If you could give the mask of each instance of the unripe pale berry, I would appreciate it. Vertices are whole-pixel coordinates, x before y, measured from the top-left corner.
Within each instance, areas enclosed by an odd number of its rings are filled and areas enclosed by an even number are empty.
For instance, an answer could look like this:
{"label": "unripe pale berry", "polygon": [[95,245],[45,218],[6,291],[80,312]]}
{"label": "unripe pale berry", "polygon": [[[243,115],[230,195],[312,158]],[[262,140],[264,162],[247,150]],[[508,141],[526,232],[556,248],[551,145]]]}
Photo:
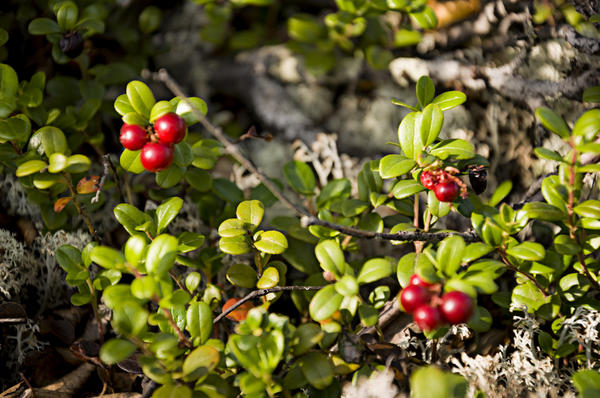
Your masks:
{"label": "unripe pale berry", "polygon": [[141,153],[141,163],[145,169],[151,172],[156,172],[167,168],[172,164],[174,152],[173,147],[159,142],[150,142],[143,147]]}
{"label": "unripe pale berry", "polygon": [[452,291],[442,295],[441,311],[444,318],[451,324],[467,323],[474,313],[474,303],[472,298],[468,295],[460,291]]}
{"label": "unripe pale berry", "polygon": [[403,289],[400,295],[400,301],[402,306],[407,313],[411,313],[417,308],[427,303],[429,299],[429,292],[424,287],[416,285],[410,285]]}
{"label": "unripe pale berry", "polygon": [[180,116],[175,113],[168,113],[155,120],[154,127],[156,134],[161,142],[167,144],[173,144],[181,142],[185,138],[186,130],[186,123]]}
{"label": "unripe pale berry", "polygon": [[120,141],[123,146],[127,149],[132,150],[138,150],[143,148],[148,141],[148,137],[146,132],[141,126],[130,124],[123,124],[120,131]]}
{"label": "unripe pale berry", "polygon": [[413,314],[413,319],[419,328],[424,331],[429,331],[434,330],[438,328],[444,324],[441,312],[438,308],[427,305],[422,305],[415,310]]}
{"label": "unripe pale berry", "polygon": [[460,188],[456,182],[452,181],[443,181],[435,185],[433,189],[436,197],[440,202],[452,202],[458,197],[460,192]]}

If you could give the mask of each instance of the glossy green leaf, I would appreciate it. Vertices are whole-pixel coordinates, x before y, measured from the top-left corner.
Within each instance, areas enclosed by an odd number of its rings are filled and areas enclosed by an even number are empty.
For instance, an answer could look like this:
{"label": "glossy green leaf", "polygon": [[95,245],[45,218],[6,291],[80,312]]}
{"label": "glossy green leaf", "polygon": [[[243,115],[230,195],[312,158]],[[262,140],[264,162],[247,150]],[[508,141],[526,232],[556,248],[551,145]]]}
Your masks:
{"label": "glossy green leaf", "polygon": [[344,275],[334,284],[336,291],[340,294],[346,297],[354,296],[358,294],[359,288],[358,282],[356,278],[350,275]]}
{"label": "glossy green leaf", "polygon": [[57,249],[56,254],[56,259],[61,268],[65,270],[68,273],[73,273],[78,272],[84,270],[81,257],[81,253],[78,249],[71,245],[62,245]]}
{"label": "glossy green leaf", "polygon": [[593,86],[585,89],[583,95],[583,101],[588,102],[600,103],[600,86]]}
{"label": "glossy green leaf", "polygon": [[216,195],[220,198],[229,202],[238,203],[244,200],[244,193],[238,188],[236,184],[229,180],[221,178],[217,178],[213,180],[213,189]]}
{"label": "glossy green leaf", "polygon": [[562,158],[560,154],[555,151],[547,149],[548,148],[539,147],[534,149],[534,153],[540,158],[549,160],[558,161],[562,161]]}
{"label": "glossy green leaf", "polygon": [[413,159],[409,159],[402,155],[392,154],[393,155],[388,155],[382,158],[379,163],[379,171],[382,178],[394,178],[402,175],[407,173],[414,167],[416,163]]}
{"label": "glossy green leaf", "polygon": [[0,121],[0,141],[10,141],[23,142],[27,140],[31,131],[31,127],[30,123],[24,115],[20,115],[26,119],[24,119],[18,115],[17,116],[8,118]]}
{"label": "glossy green leaf", "polygon": [[196,114],[193,110],[194,108],[198,111],[203,115],[207,115],[207,106],[205,101],[200,98],[196,97],[189,97],[187,102],[183,100],[179,101],[176,108],[176,113],[182,117],[188,126],[192,125],[196,123],[200,120]]}
{"label": "glossy green leaf", "polygon": [[600,219],[600,201],[596,200],[587,200],[574,207],[574,212],[583,217],[586,217]]}
{"label": "glossy green leaf", "polygon": [[100,359],[105,363],[110,365],[115,364],[124,360],[131,356],[136,350],[137,346],[132,342],[128,340],[116,338],[113,338],[108,341],[101,347],[100,352]]}
{"label": "glossy green leaf", "polygon": [[545,251],[544,247],[540,244],[535,242],[524,242],[506,250],[506,253],[512,256],[523,260],[530,261],[537,261],[542,260],[545,256]]}
{"label": "glossy green leaf", "polygon": [[466,246],[462,257],[464,262],[470,262],[478,259],[484,256],[492,251],[493,247],[485,243],[481,242],[475,242]]}
{"label": "glossy green leaf", "polygon": [[129,99],[126,94],[121,94],[123,95],[118,96],[115,101],[114,104],[114,109],[122,116],[123,116],[129,113],[134,113],[135,111],[130,102]]}
{"label": "glossy green leaf", "polygon": [[199,344],[204,344],[210,337],[213,327],[213,322],[212,311],[209,305],[204,302],[192,302],[189,306],[186,313],[186,329],[194,340],[198,340]]}
{"label": "glossy green leaf", "polygon": [[153,274],[160,275],[166,274],[173,266],[177,255],[178,239],[172,236],[165,234],[161,234],[156,237],[149,246],[147,251],[145,264],[148,272]]}
{"label": "glossy green leaf", "polygon": [[410,18],[423,29],[433,29],[437,26],[438,22],[437,18],[435,14],[431,8],[426,6],[421,11],[417,12],[413,12],[409,13]]}
{"label": "glossy green leaf", "polygon": [[66,161],[66,171],[70,173],[81,173],[86,171],[90,169],[91,164],[91,160],[87,156],[80,154],[76,154],[68,157]]}
{"label": "glossy green leaf", "polygon": [[458,270],[462,261],[463,254],[466,246],[464,240],[458,236],[451,236],[446,238],[439,244],[436,259],[441,271],[446,275],[450,277],[454,275]]}
{"label": "glossy green leaf", "polygon": [[566,219],[567,215],[558,208],[549,204],[542,202],[531,202],[524,205],[523,210],[529,218],[542,220],[547,221],[558,221]]}
{"label": "glossy green leaf", "polygon": [[506,180],[499,184],[499,185],[494,192],[488,201],[488,205],[493,207],[497,205],[509,194],[512,189],[512,183],[510,180]]}
{"label": "glossy green leaf", "polygon": [[195,168],[188,168],[186,172],[185,177],[186,181],[196,190],[200,192],[205,192],[209,191],[212,187],[212,179],[209,173],[203,170]]}
{"label": "glossy green leaf", "polygon": [[155,176],[155,180],[157,184],[163,188],[170,188],[176,185],[182,180],[185,173],[186,169],[178,166],[172,163],[168,169],[157,172]]}
{"label": "glossy green leaf", "polygon": [[316,245],[315,249],[315,254],[319,262],[322,269],[331,273],[338,277],[344,274],[345,262],[344,254],[340,247],[338,242],[334,240],[323,240]]}
{"label": "glossy green leaf", "polygon": [[67,157],[64,155],[60,153],[53,153],[55,154],[50,155],[48,160],[49,164],[48,167],[48,171],[51,173],[58,173],[65,169],[67,164]]}
{"label": "glossy green leaf", "polygon": [[120,165],[126,170],[132,173],[136,174],[140,174],[145,170],[141,162],[141,150],[133,151],[126,149],[125,148],[120,157]]}
{"label": "glossy green leaf", "polygon": [[286,237],[281,232],[272,230],[273,231],[266,231],[260,234],[259,238],[254,241],[254,247],[260,251],[265,253],[274,254],[280,254],[284,252],[288,247],[288,243]]}
{"label": "glossy green leaf", "polygon": [[245,228],[251,232],[255,230],[261,222],[264,215],[264,206],[260,201],[256,200],[247,201],[241,202],[238,206],[236,210],[236,215],[239,220],[243,223]]}
{"label": "glossy green leaf", "polygon": [[178,166],[183,168],[188,166],[192,164],[194,157],[193,152],[190,145],[187,142],[183,141],[174,145],[174,163]]}
{"label": "glossy green leaf", "polygon": [[278,285],[280,279],[279,272],[276,267],[267,267],[256,284],[256,287],[260,289],[268,289]]}
{"label": "glossy green leaf", "polygon": [[232,265],[227,269],[226,277],[230,283],[236,286],[247,288],[253,288],[256,286],[257,278],[257,274],[256,270],[247,264],[237,263]]}
{"label": "glossy green leaf", "polygon": [[572,239],[566,235],[562,234],[558,235],[554,238],[554,247],[556,251],[560,254],[565,255],[576,255],[581,251],[581,247]]}
{"label": "glossy green leaf", "polygon": [[283,165],[283,172],[286,179],[291,188],[297,192],[304,195],[312,195],[316,186],[316,180],[313,171],[306,163],[298,161],[292,161]]}
{"label": "glossy green leaf", "polygon": [[0,64],[0,118],[6,118],[13,112],[16,107],[16,96],[19,84],[18,77],[15,71],[11,66],[4,64]]}
{"label": "glossy green leaf", "polygon": [[403,118],[398,129],[398,137],[401,148],[407,158],[411,158],[416,160],[417,156],[421,153],[423,146],[420,140],[420,134],[415,130],[418,125],[417,121],[420,117],[418,112],[411,112]]}
{"label": "glossy green leaf", "polygon": [[139,299],[146,300],[152,299],[156,295],[158,291],[158,285],[152,277],[145,276],[147,277],[137,278],[131,282],[131,292],[133,296]]}
{"label": "glossy green leaf", "polygon": [[339,308],[342,302],[343,298],[336,290],[334,285],[327,285],[318,291],[313,297],[309,306],[309,312],[312,319],[318,322],[326,319],[332,316]]}
{"label": "glossy green leaf", "polygon": [[341,199],[346,198],[350,196],[351,189],[351,185],[349,180],[344,178],[330,180],[321,191],[317,197],[316,202],[318,207],[320,208],[325,206],[332,201],[336,199]]}
{"label": "glossy green leaf", "polygon": [[426,189],[418,182],[414,180],[410,179],[411,180],[401,180],[396,183],[391,190],[391,194],[397,199],[404,199],[424,190]]}
{"label": "glossy green leaf", "polygon": [[446,202],[442,202],[438,200],[433,190],[429,190],[427,193],[427,208],[431,213],[433,215],[438,218],[443,217],[449,214],[451,208],[450,203]]}
{"label": "glossy green leaf", "polygon": [[121,252],[109,247],[105,246],[97,246],[92,249],[90,255],[92,261],[101,266],[105,268],[112,269],[124,269],[126,260]]}
{"label": "glossy green leaf", "polygon": [[319,326],[313,323],[305,323],[298,326],[294,332],[294,336],[292,349],[295,356],[299,356],[305,353],[314,346],[322,340],[323,336],[323,332]]}
{"label": "glossy green leaf", "polygon": [[447,91],[435,97],[431,102],[438,105],[440,107],[441,111],[445,111],[451,109],[460,105],[466,101],[466,95],[459,91]]}
{"label": "glossy green leaf", "polygon": [[573,128],[573,135],[580,136],[584,137],[588,140],[593,140],[597,136],[600,131],[600,109],[591,109],[586,112],[578,118]]}
{"label": "glossy green leaf", "polygon": [[561,184],[558,176],[554,175],[555,176],[550,176],[544,179],[542,183],[541,191],[544,198],[548,203],[558,208],[567,214],[568,193],[565,186]]}
{"label": "glossy green leaf", "polygon": [[173,105],[168,101],[157,101],[152,107],[150,111],[149,118],[149,120],[152,124],[157,119],[165,114],[173,112]]}
{"label": "glossy green leaf", "polygon": [[28,28],[28,32],[33,35],[46,35],[54,33],[60,33],[61,29],[58,24],[54,20],[47,18],[36,18],[29,23]]}
{"label": "glossy green leaf", "polygon": [[576,372],[572,377],[573,383],[579,393],[579,398],[592,398],[600,396],[600,374],[598,371],[590,369],[584,369]]}
{"label": "glossy green leaf", "polygon": [[195,167],[200,169],[207,170],[211,169],[215,166],[217,159],[217,155],[208,147],[204,145],[202,141],[199,141],[192,146],[193,159],[192,164]]}
{"label": "glossy green leaf", "polygon": [[177,215],[181,209],[183,205],[183,199],[176,197],[172,197],[162,202],[156,209],[157,231],[160,234],[171,222]]}
{"label": "glossy green leaf", "polygon": [[443,140],[434,146],[430,151],[431,154],[439,158],[444,160],[451,156],[457,159],[469,159],[475,156],[473,145],[469,142],[461,139],[450,139],[446,140]]}
{"label": "glossy green leaf", "polygon": [[65,1],[61,3],[56,14],[59,27],[64,31],[72,30],[77,22],[79,14],[78,7],[74,2],[70,1]]}
{"label": "glossy green leaf", "polygon": [[416,86],[416,93],[418,101],[422,108],[425,108],[433,100],[435,93],[435,87],[433,81],[427,76],[421,76],[418,80]]}
{"label": "glossy green leaf", "polygon": [[566,138],[570,136],[570,131],[568,127],[563,118],[551,109],[546,107],[540,107],[535,112],[536,116],[541,123],[544,127],[560,136],[562,138]]}
{"label": "glossy green leaf", "polygon": [[[38,140],[37,136],[41,141],[41,147],[46,155],[46,156],[50,157],[54,153],[65,153],[68,149],[67,141],[63,132],[59,129],[55,127],[51,126],[44,126],[36,131],[35,136]],[[34,140],[33,136],[31,140]]]}
{"label": "glossy green leaf", "polygon": [[300,358],[299,363],[301,371],[309,383],[314,387],[318,389],[323,389],[328,386],[333,382],[334,370],[332,363],[324,354],[316,352],[310,352]]}
{"label": "glossy green leaf", "polygon": [[146,84],[140,81],[132,81],[128,83],[126,89],[126,93],[128,98],[131,105],[135,110],[138,113],[146,119],[150,118],[150,113],[152,108],[156,102],[154,96],[151,91]]}
{"label": "glossy green leaf", "polygon": [[147,239],[145,235],[140,233],[136,233],[129,238],[125,244],[124,249],[125,258],[130,265],[137,268],[138,264],[142,259],[145,249],[147,245]]}
{"label": "glossy green leaf", "polygon": [[33,176],[33,185],[38,189],[47,189],[51,187],[60,182],[64,182],[61,175],[42,173],[44,174],[37,174]]}
{"label": "glossy green leaf", "polygon": [[218,365],[220,358],[219,351],[213,347],[206,345],[195,348],[188,356],[187,356],[183,364],[182,368],[184,376],[184,379],[190,380],[196,382],[200,381]]}
{"label": "glossy green leaf", "polygon": [[126,113],[126,114],[122,116],[122,121],[126,124],[132,125],[136,125],[140,126],[144,128],[147,124],[147,120],[142,116],[138,113],[134,111],[135,112]]}
{"label": "glossy green leaf", "polygon": [[393,272],[392,265],[387,259],[383,258],[376,258],[366,261],[362,266],[357,278],[358,283],[361,284],[371,283],[386,277],[390,276]]}
{"label": "glossy green leaf", "polygon": [[113,212],[116,218],[123,226],[131,236],[136,233],[136,228],[149,220],[149,218],[146,214],[130,204],[123,203],[116,206],[113,210]]}
{"label": "glossy green leaf", "polygon": [[442,127],[444,118],[441,110],[439,106],[435,104],[429,104],[424,108],[421,116],[420,131],[419,130],[421,141],[425,147],[431,144],[437,139]]}
{"label": "glossy green leaf", "polygon": [[188,290],[189,291],[193,293],[200,285],[202,278],[200,273],[195,271],[193,271],[188,274],[185,279],[185,285]]}
{"label": "glossy green leaf", "polygon": [[178,235],[178,250],[180,253],[184,253],[192,251],[197,249],[204,244],[205,238],[202,234],[188,231],[184,231]]}
{"label": "glossy green leaf", "polygon": [[219,226],[218,230],[218,234],[222,237],[234,237],[244,235],[247,233],[243,221],[238,218],[230,218],[232,219],[227,219],[222,222]]}
{"label": "glossy green leaf", "polygon": [[512,293],[511,300],[513,304],[520,308],[526,307],[529,313],[535,311],[547,301],[543,295],[536,287],[532,282],[528,281],[524,283],[519,285],[514,288]]}
{"label": "glossy green leaf", "polygon": [[468,384],[464,377],[453,373],[445,372],[434,366],[430,366],[422,367],[413,372],[410,378],[411,398],[429,398],[433,397],[446,398],[461,398],[467,395]]}
{"label": "glossy green leaf", "polygon": [[16,177],[22,177],[37,173],[45,169],[49,166],[47,163],[41,160],[30,160],[23,163],[17,168],[16,173]]}
{"label": "glossy green leaf", "polygon": [[251,246],[250,246],[246,237],[242,235],[238,236],[224,237],[219,240],[219,247],[221,251],[228,254],[235,255],[239,255],[247,253],[251,250]]}

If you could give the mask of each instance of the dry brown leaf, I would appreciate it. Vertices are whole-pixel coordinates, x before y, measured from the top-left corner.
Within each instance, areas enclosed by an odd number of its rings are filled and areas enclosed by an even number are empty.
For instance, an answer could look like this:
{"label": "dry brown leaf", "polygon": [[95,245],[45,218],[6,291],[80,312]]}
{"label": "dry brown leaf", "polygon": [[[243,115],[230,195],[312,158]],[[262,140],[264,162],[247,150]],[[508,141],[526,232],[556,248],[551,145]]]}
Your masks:
{"label": "dry brown leaf", "polygon": [[100,176],[88,176],[81,179],[78,183],[76,188],[78,194],[84,194],[96,192],[99,188],[98,183],[99,185]]}
{"label": "dry brown leaf", "polygon": [[60,213],[64,208],[73,198],[71,197],[64,197],[57,199],[55,203],[54,204],[54,210],[56,213]]}

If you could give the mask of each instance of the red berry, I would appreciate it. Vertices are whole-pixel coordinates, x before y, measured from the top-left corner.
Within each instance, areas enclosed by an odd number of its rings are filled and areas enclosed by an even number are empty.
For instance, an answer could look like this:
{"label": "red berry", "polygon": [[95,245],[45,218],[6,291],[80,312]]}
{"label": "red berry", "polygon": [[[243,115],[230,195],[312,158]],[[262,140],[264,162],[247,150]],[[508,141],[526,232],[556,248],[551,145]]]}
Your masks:
{"label": "red berry", "polygon": [[460,291],[452,291],[443,295],[442,298],[441,311],[445,319],[452,324],[467,323],[474,313],[474,302],[470,296]]}
{"label": "red berry", "polygon": [[428,189],[434,189],[435,184],[435,180],[434,177],[430,171],[423,171],[420,176],[420,180],[423,186]]}
{"label": "red berry", "polygon": [[420,306],[424,305],[428,302],[429,298],[429,292],[424,287],[415,285],[410,285],[402,290],[400,297],[400,301],[402,306],[407,313],[411,313]]}
{"label": "red berry", "polygon": [[148,141],[148,137],[146,132],[141,126],[130,124],[123,124],[120,131],[120,141],[123,146],[127,149],[132,150],[138,150],[143,148]]}
{"label": "red berry", "polygon": [[456,182],[449,180],[451,181],[444,181],[439,183],[435,185],[433,189],[437,199],[442,202],[452,202],[458,197],[460,192],[460,188]]}
{"label": "red berry", "polygon": [[141,157],[141,162],[144,168],[149,171],[154,172],[166,169],[171,165],[173,159],[174,151],[172,147],[159,142],[149,142],[142,148]]}
{"label": "red berry", "polygon": [[413,319],[419,328],[424,331],[430,331],[439,328],[444,323],[441,312],[438,308],[427,305],[422,305],[415,310],[413,314]]}
{"label": "red berry", "polygon": [[163,143],[167,144],[174,143],[172,144],[178,143],[184,139],[186,132],[186,123],[180,116],[175,113],[168,113],[155,120],[154,125],[154,129],[159,139]]}
{"label": "red berry", "polygon": [[416,274],[414,274],[410,277],[409,281],[409,285],[415,285],[420,286],[426,288],[433,286],[433,284],[425,281],[420,277]]}

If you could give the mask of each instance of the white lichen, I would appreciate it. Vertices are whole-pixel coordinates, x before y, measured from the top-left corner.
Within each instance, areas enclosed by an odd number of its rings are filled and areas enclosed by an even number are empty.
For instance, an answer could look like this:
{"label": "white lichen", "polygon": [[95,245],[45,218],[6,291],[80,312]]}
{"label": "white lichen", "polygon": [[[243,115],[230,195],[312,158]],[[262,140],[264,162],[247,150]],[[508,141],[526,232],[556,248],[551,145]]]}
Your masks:
{"label": "white lichen", "polygon": [[405,395],[399,394],[399,390],[394,383],[394,375],[393,371],[388,369],[378,372],[374,372],[368,377],[360,377],[356,383],[347,383],[343,386],[342,397],[347,398],[396,398],[405,397]]}

